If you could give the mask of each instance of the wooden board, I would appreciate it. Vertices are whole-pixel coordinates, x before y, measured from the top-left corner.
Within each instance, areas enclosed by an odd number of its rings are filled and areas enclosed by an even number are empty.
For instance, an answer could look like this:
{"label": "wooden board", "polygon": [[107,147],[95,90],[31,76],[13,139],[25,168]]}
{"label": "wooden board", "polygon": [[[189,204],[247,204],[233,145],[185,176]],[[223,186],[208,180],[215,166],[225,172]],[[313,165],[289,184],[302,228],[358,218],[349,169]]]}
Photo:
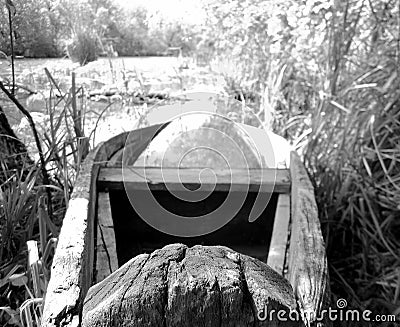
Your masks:
{"label": "wooden board", "polygon": [[267,262],[268,265],[283,276],[285,263],[287,246],[289,239],[290,217],[290,195],[286,194],[280,194],[278,198],[277,208],[275,213],[274,226],[270,244]]}
{"label": "wooden board", "polygon": [[[323,308],[327,309],[329,294],[327,261],[324,242],[321,231],[321,227],[318,215],[318,209],[315,199],[313,187],[305,169],[305,168],[296,152],[291,152],[291,158],[290,169],[292,182],[291,191],[291,235],[290,240],[288,273],[286,277],[290,282],[294,290],[299,307],[302,312],[312,313],[314,317],[320,317],[320,313]],[[316,326],[316,320],[306,321],[306,326]],[[323,326],[328,326],[331,324],[325,319]]]}
{"label": "wooden board", "polygon": [[112,217],[109,193],[103,192],[99,192],[98,196],[97,227],[96,259],[96,265],[95,282],[97,283],[103,280],[118,268],[118,262],[116,248],[116,242]]}
{"label": "wooden board", "polygon": [[289,171],[285,169],[249,169],[213,170],[215,177],[211,174],[205,173],[201,173],[203,169],[197,168],[165,168],[153,167],[149,168],[137,167],[119,168],[103,167],[100,171],[98,181],[100,189],[104,190],[111,189],[123,189],[127,185],[131,188],[142,190],[165,190],[178,191],[195,190],[200,187],[199,175],[201,178],[201,189],[206,192],[213,191],[234,191],[290,193],[290,182]]}

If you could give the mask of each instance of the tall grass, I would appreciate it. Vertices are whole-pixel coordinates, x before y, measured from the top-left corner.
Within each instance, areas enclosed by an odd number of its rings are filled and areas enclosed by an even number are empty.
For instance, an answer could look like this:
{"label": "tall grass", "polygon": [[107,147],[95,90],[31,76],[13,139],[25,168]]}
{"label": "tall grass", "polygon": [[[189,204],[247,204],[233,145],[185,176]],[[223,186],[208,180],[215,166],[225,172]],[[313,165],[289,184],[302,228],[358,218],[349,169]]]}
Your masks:
{"label": "tall grass", "polygon": [[[224,43],[241,53],[233,65],[237,73],[239,65],[244,65],[243,73],[226,82],[229,89],[236,90],[237,86],[253,82],[254,77],[265,85],[265,93],[253,83],[253,88],[272,114],[274,131],[290,140],[301,154],[314,184],[328,254],[333,300],[339,297],[345,298],[352,307],[371,310],[375,314],[396,314],[400,321],[400,164],[400,59],[399,26],[400,8],[397,2],[361,1],[333,1],[327,10],[310,3],[313,13],[307,14],[301,4],[296,10],[296,2],[288,2],[288,6],[293,7],[298,17],[278,32],[286,39],[280,45],[279,56],[257,54],[255,45],[251,48],[236,45],[234,41]],[[245,8],[232,6],[228,8],[224,4],[219,7],[223,14],[216,17],[225,22],[238,9],[240,17],[234,21],[239,23]],[[249,30],[244,23],[240,29],[236,24],[230,29],[221,23],[220,35],[247,35]],[[374,322],[375,325],[391,326],[396,324]],[[292,18],[289,11],[282,13],[281,17]],[[260,44],[266,47],[274,45],[267,40]],[[243,42],[254,39],[250,36],[239,38]],[[265,29],[258,29],[260,36],[265,36]],[[273,26],[273,21],[266,21],[268,26]],[[269,17],[266,9],[262,17]],[[276,2],[263,2],[268,6]],[[249,2],[258,8],[259,3]],[[268,123],[268,117],[260,114]]]}
{"label": "tall grass", "polygon": [[[327,248],[333,303],[339,298],[345,298],[351,307],[362,310],[369,309],[375,314],[395,314],[399,320],[400,306],[400,212],[400,89],[400,77],[392,77],[396,68],[390,59],[378,66],[357,74],[359,78],[351,85],[340,88],[337,94],[333,95],[310,92],[302,110],[284,107],[278,108],[275,115],[275,130],[290,139],[302,155],[306,166],[313,182]],[[342,322],[341,325],[352,326],[352,322]],[[393,326],[388,323],[381,326]]]}
{"label": "tall grass", "polygon": [[[7,324],[21,326],[39,326],[43,300],[50,275],[50,266],[59,231],[80,166],[88,152],[91,144],[95,145],[96,131],[100,121],[114,102],[110,101],[99,113],[88,108],[88,99],[85,88],[78,86],[74,71],[71,75],[70,88],[66,90],[65,85],[61,86],[49,70],[45,69],[46,84],[50,95],[43,103],[42,113],[35,123],[40,139],[44,160],[44,164],[50,178],[50,184],[43,183],[39,162],[16,175],[11,176],[4,185],[0,185],[0,196],[0,216],[0,252],[0,326]],[[124,93],[121,108],[126,107],[133,109],[137,127],[144,124],[147,112],[153,109],[145,104],[136,106],[134,97]],[[51,213],[47,209],[46,198],[42,195],[46,189],[51,191]],[[137,72],[135,77],[139,80],[143,93],[145,87],[143,77]],[[34,155],[38,151],[33,144],[29,146]],[[31,134],[29,130],[22,128],[25,134]],[[26,139],[28,145],[32,137]],[[86,130],[88,125],[91,131]]]}
{"label": "tall grass", "polygon": [[[80,164],[89,150],[89,142],[85,134],[84,123],[86,108],[85,101],[80,101],[83,90],[76,87],[73,73],[72,87],[66,92],[62,91],[50,72],[46,69],[46,75],[51,86],[50,91],[51,96],[46,103],[46,110],[48,121],[45,127],[40,131],[42,148],[46,170],[50,177],[50,184],[43,184],[42,170],[38,169],[41,162],[12,174],[0,188],[0,293],[1,297],[0,312],[0,325],[39,326],[40,322],[42,299],[45,293],[47,282],[49,278],[50,265],[58,234]],[[46,202],[47,198],[43,197],[44,190],[50,190],[52,207],[48,213]],[[27,249],[27,242],[31,245]]]}
{"label": "tall grass", "polygon": [[[231,64],[232,70],[226,69],[226,87],[233,94],[239,89],[243,93],[246,85],[250,85],[248,92],[253,92],[260,99],[252,105],[267,127],[271,116],[273,130],[288,139],[301,154],[313,182],[327,248],[333,303],[339,298],[345,298],[351,307],[362,310],[369,309],[375,314],[394,314],[400,319],[400,141],[400,77],[397,64],[392,52],[388,50],[387,55],[380,58],[379,64],[371,64],[367,60],[356,65],[351,62],[340,66],[339,78],[335,87],[329,74],[325,72],[313,80],[299,71],[295,75],[293,64],[286,65],[285,60],[268,71],[268,82],[263,93],[245,73],[241,73],[239,65]],[[342,322],[342,325],[352,326],[352,322]],[[381,326],[395,326],[388,323]],[[394,46],[386,45],[389,50]],[[330,92],[330,88],[335,89],[334,93]]]}
{"label": "tall grass", "polygon": [[399,146],[400,124],[399,79],[390,79],[394,67],[388,62],[382,68],[370,75],[363,83],[364,87],[353,87],[351,92],[342,93],[339,102],[326,98],[312,114],[311,129],[304,148],[305,161],[315,183],[317,200],[324,225],[330,264],[333,290],[336,296],[341,296],[353,301],[354,306],[374,308],[379,313],[399,313],[400,303],[399,293],[400,287],[400,258],[399,247],[400,223],[398,219],[400,212],[400,150]]}

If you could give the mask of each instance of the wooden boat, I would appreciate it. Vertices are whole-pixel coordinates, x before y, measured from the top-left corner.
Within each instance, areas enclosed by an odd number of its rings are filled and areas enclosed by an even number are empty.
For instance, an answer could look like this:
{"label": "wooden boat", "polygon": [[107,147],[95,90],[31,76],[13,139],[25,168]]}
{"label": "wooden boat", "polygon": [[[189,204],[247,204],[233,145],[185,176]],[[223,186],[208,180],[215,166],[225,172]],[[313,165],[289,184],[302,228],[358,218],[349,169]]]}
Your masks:
{"label": "wooden boat", "polygon": [[[218,197],[231,187],[238,193],[246,191],[248,195],[241,211],[225,226],[207,235],[187,237],[166,234],[152,227],[139,218],[130,204],[124,189],[128,185],[139,191],[149,187],[165,203],[175,201],[170,199],[159,167],[150,168],[143,179],[143,167],[134,167],[123,173],[123,151],[127,151],[129,160],[134,163],[168,123],[148,127],[121,134],[101,144],[89,153],[82,165],[64,221],[54,259],[44,307],[42,326],[79,326],[84,297],[90,286],[102,280],[135,255],[156,249],[170,243],[225,245],[237,251],[257,258],[263,261],[288,280],[292,286],[298,303],[303,310],[310,310],[316,314],[327,305],[328,287],[327,263],[324,244],[312,185],[298,155],[294,151],[289,154],[290,168],[267,168],[251,169],[249,180],[241,180],[240,176],[234,180],[227,180],[223,172],[217,173],[219,178],[213,192],[218,194],[209,201],[218,201]],[[246,206],[252,206],[255,197],[260,191],[270,194],[269,202],[259,219],[252,223],[248,221],[248,212]],[[183,183],[192,190],[198,187],[199,168],[186,168]],[[169,168],[165,177],[172,188],[178,183],[170,172],[179,168]],[[206,180],[203,186],[210,186]]]}

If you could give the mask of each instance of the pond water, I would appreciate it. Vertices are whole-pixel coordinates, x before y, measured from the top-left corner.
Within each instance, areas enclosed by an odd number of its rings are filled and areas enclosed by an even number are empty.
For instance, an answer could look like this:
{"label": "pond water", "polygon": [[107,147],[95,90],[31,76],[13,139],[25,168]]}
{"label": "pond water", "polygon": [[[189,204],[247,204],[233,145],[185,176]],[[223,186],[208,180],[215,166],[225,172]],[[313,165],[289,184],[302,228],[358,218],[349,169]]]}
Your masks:
{"label": "pond water", "polygon": [[[46,67],[50,70],[59,70],[63,69],[67,71],[69,70],[88,71],[104,67],[109,68],[111,63],[117,69],[124,66],[126,70],[138,69],[143,72],[156,72],[163,74],[174,73],[174,69],[178,67],[180,63],[179,59],[175,57],[118,57],[116,58],[100,58],[96,61],[89,64],[83,67],[79,67],[78,63],[73,63],[70,59],[66,58],[25,59],[15,59],[15,69],[17,80],[20,78],[21,74],[25,73],[28,71],[33,72],[44,69]],[[11,65],[9,61],[2,59],[0,62],[0,78],[10,78],[11,74]]]}
{"label": "pond water", "polygon": [[[176,57],[125,57],[121,58],[101,58],[82,67],[66,58],[56,59],[17,59],[15,63],[16,83],[38,93],[31,95],[20,88],[17,93],[17,98],[30,112],[38,125],[44,132],[49,123],[50,108],[55,106],[49,103],[49,99],[56,100],[54,88],[44,70],[48,70],[63,92],[70,92],[73,71],[76,75],[76,84],[78,88],[82,86],[85,92],[83,97],[78,99],[79,106],[83,108],[86,113],[85,126],[87,136],[96,128],[93,145],[105,140],[119,133],[137,128],[139,120],[159,106],[168,105],[163,111],[173,110],[175,105],[169,101],[156,101],[149,103],[140,104],[134,101],[134,94],[139,93],[143,94],[156,93],[175,95],[187,90],[208,90],[221,89],[221,80],[207,68],[198,67],[194,62],[188,59],[180,59]],[[25,143],[32,144],[31,131],[24,117],[4,95],[0,93],[0,103],[16,133]],[[4,59],[0,64],[0,76],[3,81],[11,81],[11,64]],[[87,98],[91,92],[103,94],[110,90],[118,95],[114,97],[97,97]],[[65,102],[55,108],[58,113],[62,112]],[[154,114],[148,123],[154,123]]]}

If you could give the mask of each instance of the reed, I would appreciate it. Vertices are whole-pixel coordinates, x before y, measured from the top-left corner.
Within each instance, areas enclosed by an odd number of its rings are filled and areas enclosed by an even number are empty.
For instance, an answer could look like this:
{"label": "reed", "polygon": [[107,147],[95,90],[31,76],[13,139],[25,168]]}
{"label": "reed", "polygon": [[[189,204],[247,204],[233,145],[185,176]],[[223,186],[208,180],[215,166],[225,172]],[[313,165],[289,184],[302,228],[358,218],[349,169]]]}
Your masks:
{"label": "reed", "polygon": [[[379,65],[371,65],[368,60],[360,61],[360,65],[342,64],[335,86],[328,71],[308,81],[302,79],[300,73],[294,75],[292,66],[283,61],[268,73],[269,81],[264,92],[254,91],[260,99],[255,108],[273,109],[268,112],[259,109],[258,114],[267,125],[269,118],[265,113],[271,114],[273,131],[291,141],[297,151],[301,154],[314,185],[327,249],[333,295],[332,302],[344,297],[352,308],[372,310],[375,314],[400,314],[400,223],[398,219],[400,212],[400,95],[399,90],[400,80],[392,53],[388,51],[387,56],[381,58]],[[232,94],[238,89],[237,85],[251,82],[248,75],[239,71],[238,66],[229,65],[237,67],[224,75],[228,92]],[[342,322],[342,326],[352,326],[352,322]],[[386,44],[388,50],[393,46]]]}
{"label": "reed", "polygon": [[[89,140],[85,133],[86,102],[83,96],[83,90],[77,87],[72,74],[72,86],[67,92],[63,92],[50,72],[46,69],[46,75],[51,86],[50,91],[50,97],[46,102],[46,115],[48,122],[44,128],[36,124],[40,131],[40,150],[43,159],[33,165],[29,162],[23,170],[10,175],[9,171],[2,174],[10,176],[0,188],[0,294],[6,294],[0,310],[0,324],[13,324],[27,326],[39,326],[40,322],[42,304],[50,274],[50,267],[56,244],[56,240],[75,180],[81,162],[89,151]],[[48,198],[43,196],[48,191],[51,196],[51,210],[48,209]],[[48,174],[48,183],[43,178],[43,170]],[[44,169],[38,169],[44,164]]]}
{"label": "reed", "polygon": [[342,297],[350,301],[352,306],[361,309],[369,309],[378,314],[398,314],[400,305],[399,291],[400,285],[399,223],[398,219],[400,211],[400,150],[399,146],[400,124],[400,99],[398,91],[400,79],[392,78],[393,64],[388,61],[383,64],[382,68],[371,73],[368,78],[348,89],[341,90],[337,96],[324,98],[315,109],[311,109],[308,118],[301,116],[293,117],[291,128],[297,127],[299,131],[308,126],[308,131],[299,143],[306,164],[315,186],[319,210],[324,229],[332,280],[331,285],[335,299]]}

